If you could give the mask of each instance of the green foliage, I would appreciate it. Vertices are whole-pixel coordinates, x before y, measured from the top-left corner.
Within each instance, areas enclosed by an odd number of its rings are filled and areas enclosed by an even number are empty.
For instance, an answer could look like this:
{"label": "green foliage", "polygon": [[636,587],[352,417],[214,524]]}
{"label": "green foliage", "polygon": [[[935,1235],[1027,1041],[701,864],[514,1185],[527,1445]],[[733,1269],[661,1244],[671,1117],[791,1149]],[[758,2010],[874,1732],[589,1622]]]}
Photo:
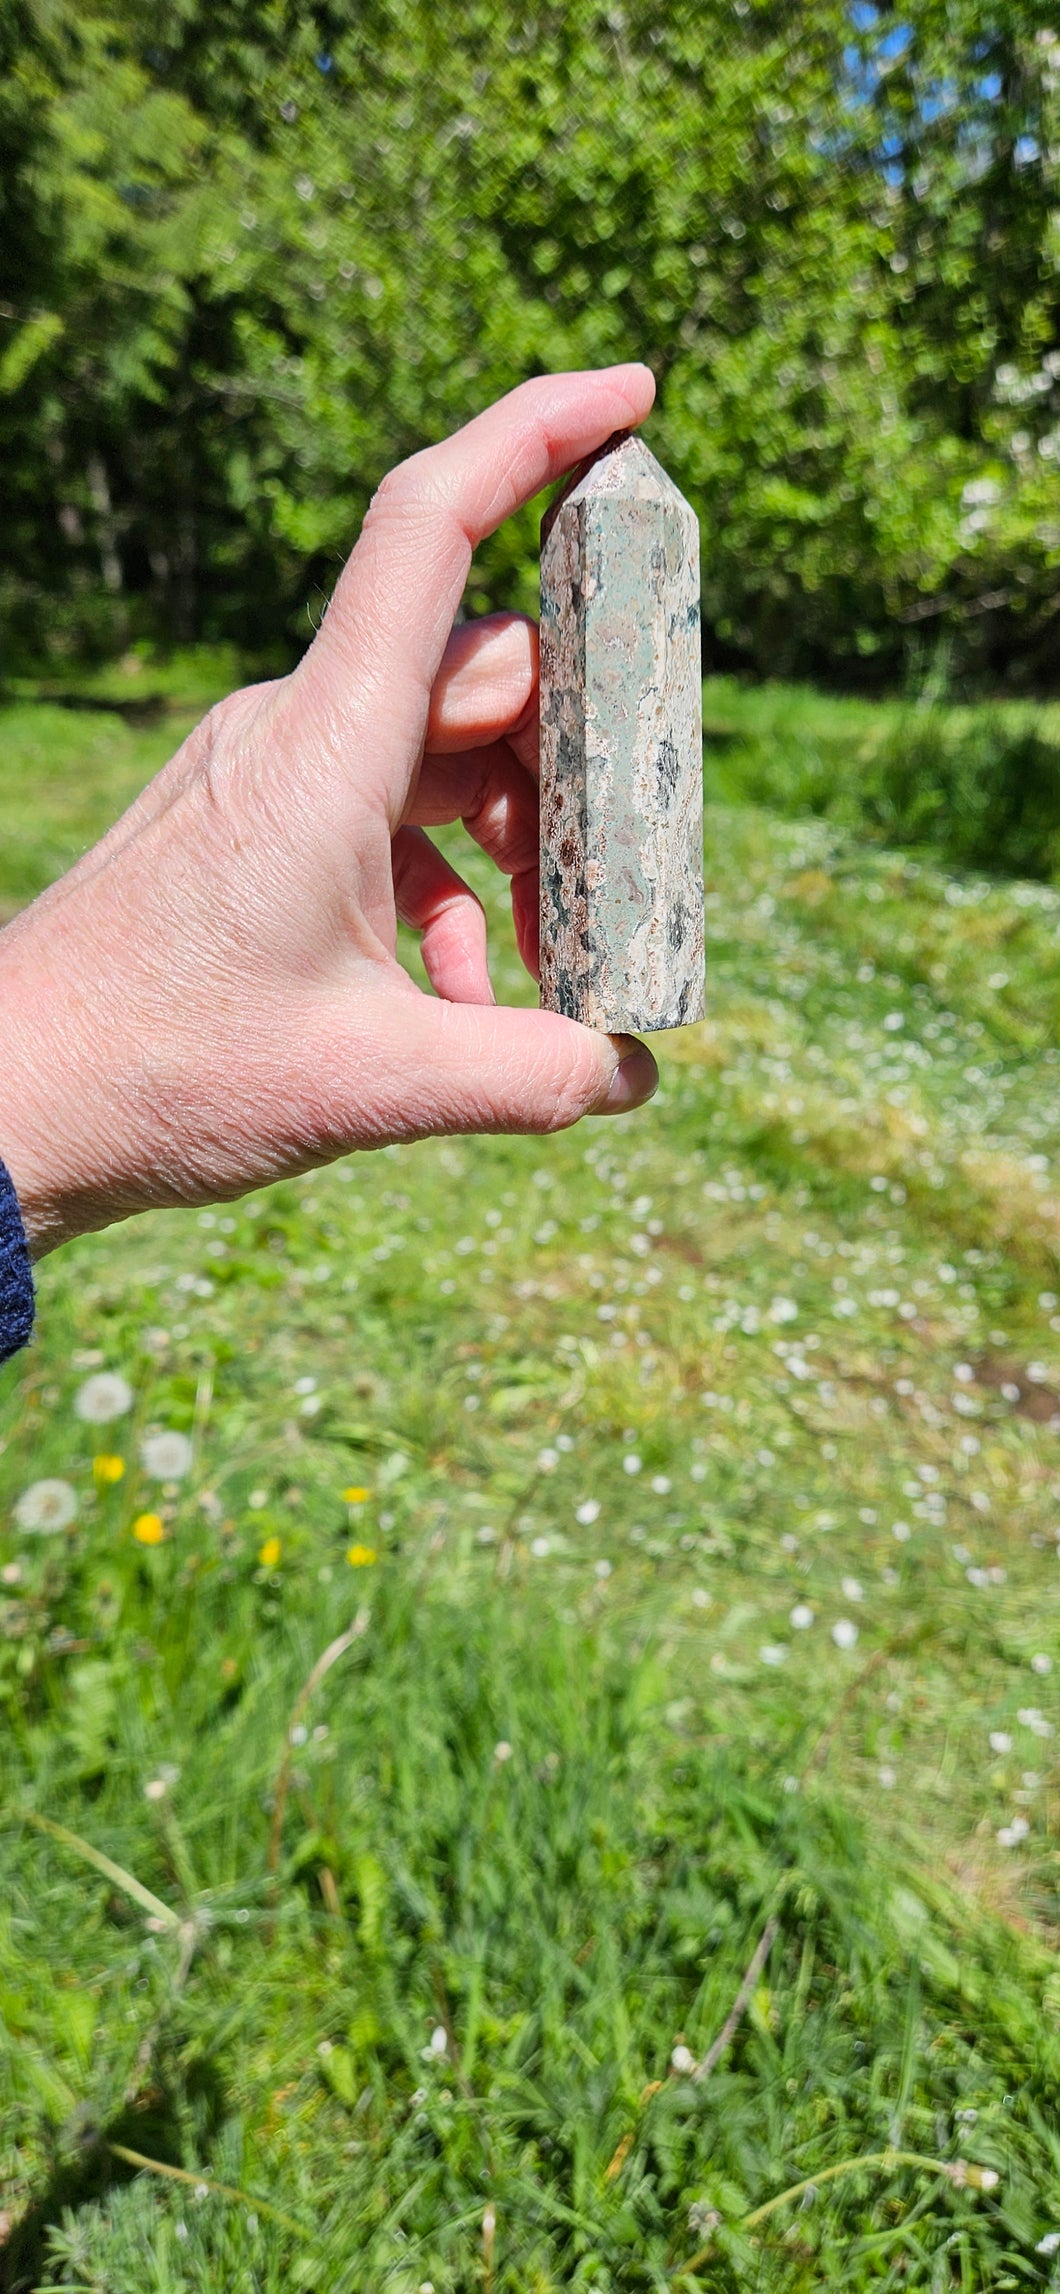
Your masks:
{"label": "green foliage", "polygon": [[[838,826],[709,807],[710,1020],[660,1042],[662,1093],[638,1118],[545,1140],[438,1142],[361,1158],[199,1218],[162,1215],[87,1240],[41,1267],[41,1332],[0,1393],[0,2107],[5,2285],[210,2294],[218,2287],[548,2290],[902,2288],[1049,2286],[1060,2211],[1055,1852],[1060,1211],[1055,1186],[1060,897],[856,846]],[[24,889],[100,827],[170,732],[25,702],[5,715],[4,848]],[[809,750],[880,747],[902,713],[767,688],[753,698]],[[479,853],[459,851],[488,912],[498,992],[523,996],[501,888]],[[20,1499],[50,1477],[68,1482],[78,1510],[66,1529],[43,1535]],[[687,2076],[725,2026],[757,1941],[777,1927],[741,2016],[709,2079]],[[102,1368],[127,1378],[133,1400],[102,1424],[78,1414],[78,1396]],[[191,1439],[189,1471],[162,1485],[144,1445],[166,1427]],[[357,1629],[303,1702],[323,1651]],[[145,1510],[163,1523],[159,1545],[135,1536]]]}
{"label": "green foliage", "polygon": [[[511,7],[508,0],[472,0],[454,16],[415,0],[379,0],[357,11],[171,1],[147,15],[119,0],[27,10],[6,0],[12,59],[4,92],[10,220],[19,257],[0,369],[0,443],[11,488],[0,575],[9,650],[126,642],[138,633],[305,642],[381,471],[529,373],[640,354],[655,366],[661,393],[650,436],[702,516],[708,640],[721,662],[880,676],[925,626],[949,629],[961,660],[1041,671],[1052,636],[1060,542],[1055,500],[1060,383],[1056,306],[1060,53],[1043,0],[885,10],[750,4]],[[533,602],[534,520],[527,515],[481,554],[471,602]]]}
{"label": "green foliage", "polygon": [[978,712],[956,730],[941,712],[911,710],[905,714],[875,758],[874,785],[866,791],[866,813],[890,842],[932,845],[959,864],[1046,879],[1060,872],[1060,750],[1029,727],[1011,724],[1000,710]]}
{"label": "green foliage", "polygon": [[706,686],[708,772],[726,793],[787,812],[817,814],[892,843],[927,848],[957,865],[1050,880],[1060,874],[1060,719],[1056,710],[1010,704],[974,709],[944,704],[928,691],[920,701],[871,709],[854,701],[828,703],[812,693],[778,685],[754,689],[715,679]]}

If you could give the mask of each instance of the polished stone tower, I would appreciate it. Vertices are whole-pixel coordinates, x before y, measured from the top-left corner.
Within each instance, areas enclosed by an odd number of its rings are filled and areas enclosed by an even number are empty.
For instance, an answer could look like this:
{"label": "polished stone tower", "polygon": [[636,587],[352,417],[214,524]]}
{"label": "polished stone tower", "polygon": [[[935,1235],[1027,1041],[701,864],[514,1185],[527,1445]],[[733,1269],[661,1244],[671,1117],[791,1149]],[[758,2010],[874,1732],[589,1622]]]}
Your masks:
{"label": "polished stone tower", "polygon": [[702,763],[698,524],[693,512],[650,451],[634,435],[620,434],[576,473],[543,522],[541,564],[541,1004],[607,1032],[665,1029],[702,1018],[704,993]]}

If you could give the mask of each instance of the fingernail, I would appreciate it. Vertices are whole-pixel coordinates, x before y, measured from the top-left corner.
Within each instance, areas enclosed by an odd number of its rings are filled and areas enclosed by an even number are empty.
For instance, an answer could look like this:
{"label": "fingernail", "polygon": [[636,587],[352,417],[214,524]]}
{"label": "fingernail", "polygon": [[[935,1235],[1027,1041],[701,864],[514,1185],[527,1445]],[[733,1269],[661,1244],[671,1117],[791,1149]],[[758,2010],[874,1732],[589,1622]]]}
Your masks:
{"label": "fingernail", "polygon": [[635,1038],[619,1038],[619,1043],[630,1047],[623,1052],[600,1111],[608,1114],[623,1112],[641,1105],[653,1096],[659,1081],[657,1065],[650,1050]]}

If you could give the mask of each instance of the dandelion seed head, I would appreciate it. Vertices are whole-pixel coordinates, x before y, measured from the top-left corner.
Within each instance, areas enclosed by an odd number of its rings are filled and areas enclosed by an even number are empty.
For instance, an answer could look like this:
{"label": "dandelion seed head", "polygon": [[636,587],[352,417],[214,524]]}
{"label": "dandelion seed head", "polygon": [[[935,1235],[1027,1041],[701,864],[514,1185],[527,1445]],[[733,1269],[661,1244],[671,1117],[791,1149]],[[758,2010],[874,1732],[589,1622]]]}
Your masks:
{"label": "dandelion seed head", "polygon": [[180,1480],[190,1471],[193,1460],[193,1446],[187,1435],[175,1430],[165,1430],[147,1437],[141,1445],[141,1461],[144,1471],[149,1477],[163,1482]]}
{"label": "dandelion seed head", "polygon": [[84,1422],[92,1424],[106,1424],[128,1412],[134,1400],[133,1390],[126,1379],[116,1372],[101,1371],[87,1379],[79,1389],[74,1402],[75,1413]]}
{"label": "dandelion seed head", "polygon": [[16,1503],[14,1510],[15,1523],[23,1532],[42,1536],[60,1533],[72,1524],[78,1513],[77,1492],[70,1483],[58,1478],[45,1478],[28,1486]]}

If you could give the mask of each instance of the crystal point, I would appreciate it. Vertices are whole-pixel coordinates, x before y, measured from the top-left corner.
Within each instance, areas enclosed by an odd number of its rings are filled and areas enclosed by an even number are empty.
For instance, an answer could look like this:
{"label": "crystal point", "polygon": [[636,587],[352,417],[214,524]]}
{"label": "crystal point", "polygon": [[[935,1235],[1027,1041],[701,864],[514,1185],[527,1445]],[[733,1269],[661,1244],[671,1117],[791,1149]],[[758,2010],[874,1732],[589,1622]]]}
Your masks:
{"label": "crystal point", "polygon": [[702,763],[698,527],[694,513],[649,449],[635,436],[620,434],[574,475],[543,521],[541,564],[541,1005],[608,1032],[661,1029],[697,1020],[703,1013]]}

